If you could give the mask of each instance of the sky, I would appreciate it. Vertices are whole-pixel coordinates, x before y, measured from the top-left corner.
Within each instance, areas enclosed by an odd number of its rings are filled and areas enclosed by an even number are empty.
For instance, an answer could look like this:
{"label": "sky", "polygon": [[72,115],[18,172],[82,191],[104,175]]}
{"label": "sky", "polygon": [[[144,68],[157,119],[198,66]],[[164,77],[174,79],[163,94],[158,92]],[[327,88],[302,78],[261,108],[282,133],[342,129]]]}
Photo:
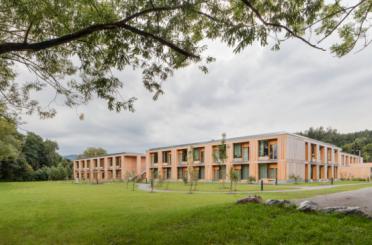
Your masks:
{"label": "sky", "polygon": [[[126,111],[119,113],[109,111],[104,101],[95,100],[86,106],[81,106],[77,110],[68,108],[60,104],[56,104],[57,114],[54,119],[40,120],[36,115],[23,117],[25,123],[20,130],[32,131],[44,137],[58,142],[61,155],[79,154],[86,148],[91,146],[104,148],[110,153],[127,151],[132,152],[145,152],[148,148],[208,140],[221,138],[221,133],[225,132],[230,137],[281,131],[294,132],[303,131],[311,127],[325,126],[335,128],[342,132],[348,132],[372,129],[372,115],[371,111],[372,99],[372,71],[370,63],[372,47],[356,54],[352,53],[340,59],[329,52],[316,50],[297,40],[292,40],[284,43],[279,51],[271,51],[269,47],[261,47],[254,45],[237,54],[233,53],[232,49],[217,41],[208,43],[209,47],[205,54],[216,57],[216,61],[209,65],[209,74],[204,74],[194,65],[175,72],[174,76],[162,84],[165,93],[156,101],[152,101],[152,94],[145,89],[142,83],[140,71],[126,70],[116,74],[124,83],[122,94],[127,97],[136,96],[135,113]],[[51,95],[43,92],[38,98],[42,100]],[[79,113],[84,113],[84,120],[79,120]],[[20,71],[21,76],[27,76],[27,71]]]}

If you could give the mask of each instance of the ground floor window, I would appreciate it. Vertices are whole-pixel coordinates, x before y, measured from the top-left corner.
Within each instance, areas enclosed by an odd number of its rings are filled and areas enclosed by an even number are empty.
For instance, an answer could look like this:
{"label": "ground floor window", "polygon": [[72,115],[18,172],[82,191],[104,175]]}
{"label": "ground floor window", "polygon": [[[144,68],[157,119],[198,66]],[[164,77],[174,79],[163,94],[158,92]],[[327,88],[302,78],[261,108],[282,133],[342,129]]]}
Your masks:
{"label": "ground floor window", "polygon": [[240,178],[243,179],[248,179],[249,177],[249,165],[242,165],[241,169],[240,170]]}
{"label": "ground floor window", "polygon": [[166,168],[166,179],[170,179],[171,177],[171,168]]}
{"label": "ground floor window", "polygon": [[180,179],[184,179],[182,178],[186,177],[186,168],[179,167],[177,170],[177,178]]}
{"label": "ground floor window", "polygon": [[269,179],[276,179],[277,177],[277,169],[274,165],[266,164],[260,164],[259,167],[259,178],[262,179],[268,178]]}
{"label": "ground floor window", "polygon": [[158,169],[157,168],[153,168],[152,170],[151,168],[151,173],[153,178],[156,179],[158,178]]}
{"label": "ground floor window", "polygon": [[215,167],[214,170],[214,179],[217,180],[225,179],[226,177],[226,166],[217,166],[219,167]]}
{"label": "ground floor window", "polygon": [[204,179],[205,177],[205,167],[199,167],[198,172],[198,179]]}

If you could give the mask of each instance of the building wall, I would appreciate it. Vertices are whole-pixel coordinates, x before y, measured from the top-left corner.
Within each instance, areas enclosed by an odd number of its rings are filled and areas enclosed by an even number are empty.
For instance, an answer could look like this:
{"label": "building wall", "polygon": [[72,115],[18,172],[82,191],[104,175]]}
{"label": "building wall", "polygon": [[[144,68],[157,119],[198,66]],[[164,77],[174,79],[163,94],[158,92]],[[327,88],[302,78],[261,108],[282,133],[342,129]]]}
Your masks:
{"label": "building wall", "polygon": [[[253,177],[256,181],[263,179],[269,181],[271,178],[261,178],[261,172],[265,173],[266,168],[268,172],[276,171],[276,179],[280,182],[290,181],[291,177],[294,176],[303,180],[315,181],[333,179],[339,178],[339,169],[343,158],[346,164],[359,164],[363,162],[363,159],[355,155],[342,153],[340,148],[333,145],[297,135],[285,133],[280,133],[276,134],[270,134],[235,138],[226,140],[227,150],[227,158],[224,164],[226,171],[225,180],[229,179],[228,173],[231,166],[238,171],[242,171],[243,168],[249,168],[249,176]],[[213,158],[213,148],[221,142],[215,139],[214,141],[197,143],[170,147],[165,147],[154,149],[150,149],[146,154],[146,168],[147,176],[150,176],[150,171],[159,177],[166,178],[167,173],[170,173],[169,179],[174,180],[178,179],[179,168],[186,168],[187,164],[179,164],[178,156],[178,152],[191,146],[195,148],[203,147],[204,151],[204,163],[196,162],[192,164],[195,168],[204,167],[204,181],[210,181],[214,180],[217,172],[221,165],[215,162]],[[267,140],[276,144],[277,150],[277,159],[268,159],[264,157],[259,157],[260,147],[259,141]],[[249,145],[249,162],[240,162],[233,158],[234,143],[245,143]],[[163,163],[163,151],[170,151],[171,160],[170,163]],[[158,164],[151,164],[151,154],[158,153]]]}
{"label": "building wall", "polygon": [[346,179],[361,178],[366,179],[370,179],[372,176],[372,163],[366,163],[362,164],[351,164],[348,166],[341,166],[340,169],[340,178]]}
{"label": "building wall", "polygon": [[85,181],[96,182],[118,180],[122,180],[126,178],[126,173],[133,173],[137,175],[141,175],[145,169],[145,155],[138,153],[119,153],[105,156],[97,157],[93,158],[81,159],[73,161],[73,171],[75,180],[83,180]]}

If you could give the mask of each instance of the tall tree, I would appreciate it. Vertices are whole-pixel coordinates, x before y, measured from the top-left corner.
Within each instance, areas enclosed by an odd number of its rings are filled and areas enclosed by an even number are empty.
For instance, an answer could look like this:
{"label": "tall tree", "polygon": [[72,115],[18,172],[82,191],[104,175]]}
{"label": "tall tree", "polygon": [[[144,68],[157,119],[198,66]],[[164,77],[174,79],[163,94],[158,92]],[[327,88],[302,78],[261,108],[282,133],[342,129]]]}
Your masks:
{"label": "tall tree", "polygon": [[[30,91],[38,91],[48,86],[64,99],[66,105],[71,107],[86,103],[97,97],[104,100],[110,110],[134,110],[133,104],[136,98],[126,94],[125,98],[119,91],[125,81],[119,80],[112,71],[130,68],[142,70],[142,80],[146,88],[154,94],[154,100],[162,93],[161,81],[166,80],[175,70],[193,63],[199,63],[202,71],[207,71],[206,64],[212,61],[212,57],[204,57],[205,39],[218,39],[235,48],[234,52],[239,52],[256,41],[263,46],[270,44],[274,50],[279,49],[281,42],[291,38],[295,38],[316,49],[324,50],[324,41],[333,35],[338,35],[336,43],[331,46],[331,51],[341,57],[357,47],[358,40],[362,49],[370,44],[369,33],[372,0],[358,0],[353,2],[345,0],[330,1],[318,0],[284,0],[280,1],[262,0],[126,0],[119,1],[109,0],[92,1],[76,0],[53,1],[49,0],[39,1],[23,0],[19,1],[4,0],[0,2],[0,97],[17,112],[38,112],[41,117],[51,117],[57,112],[53,109],[46,109],[30,96]],[[25,66],[36,78],[29,81],[16,82],[16,68],[20,66]]]}
{"label": "tall tree", "polygon": [[36,134],[31,132],[28,132],[25,138],[25,141],[23,147],[22,152],[24,155],[26,160],[33,168],[34,169],[38,169],[47,164],[44,153],[45,155],[44,143],[43,138]]}
{"label": "tall tree", "polygon": [[88,148],[84,150],[84,151],[80,156],[79,154],[79,158],[85,158],[96,157],[100,156],[107,155],[107,151],[105,149],[98,147],[88,147]]}

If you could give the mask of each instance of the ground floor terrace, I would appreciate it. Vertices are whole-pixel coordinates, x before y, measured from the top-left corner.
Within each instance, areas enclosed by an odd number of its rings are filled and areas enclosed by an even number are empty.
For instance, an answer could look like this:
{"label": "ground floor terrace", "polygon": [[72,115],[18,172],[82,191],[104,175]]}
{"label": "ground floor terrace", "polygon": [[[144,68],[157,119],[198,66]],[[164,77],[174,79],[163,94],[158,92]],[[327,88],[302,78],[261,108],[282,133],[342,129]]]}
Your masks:
{"label": "ground floor terrace", "polygon": [[246,164],[234,164],[230,165],[226,164],[202,165],[201,164],[188,166],[184,165],[174,167],[172,166],[168,166],[162,167],[158,166],[150,168],[149,178],[177,181],[177,180],[190,179],[189,172],[195,177],[192,178],[202,181],[208,181],[206,182],[214,181],[229,180],[230,176],[231,166],[237,174],[240,182],[255,182],[263,180],[266,183],[280,182],[281,183],[299,181],[308,182],[327,181],[339,179],[339,169],[338,165],[304,164],[304,170],[303,177],[294,175],[292,176],[282,173],[286,170],[286,167],[276,162],[268,162],[270,163]]}
{"label": "ground floor terrace", "polygon": [[74,161],[74,180],[96,182],[118,180],[123,180],[128,178],[139,177],[145,177],[146,173],[145,168],[145,156],[141,154],[133,153],[116,153],[110,155],[92,158],[80,159]]}

